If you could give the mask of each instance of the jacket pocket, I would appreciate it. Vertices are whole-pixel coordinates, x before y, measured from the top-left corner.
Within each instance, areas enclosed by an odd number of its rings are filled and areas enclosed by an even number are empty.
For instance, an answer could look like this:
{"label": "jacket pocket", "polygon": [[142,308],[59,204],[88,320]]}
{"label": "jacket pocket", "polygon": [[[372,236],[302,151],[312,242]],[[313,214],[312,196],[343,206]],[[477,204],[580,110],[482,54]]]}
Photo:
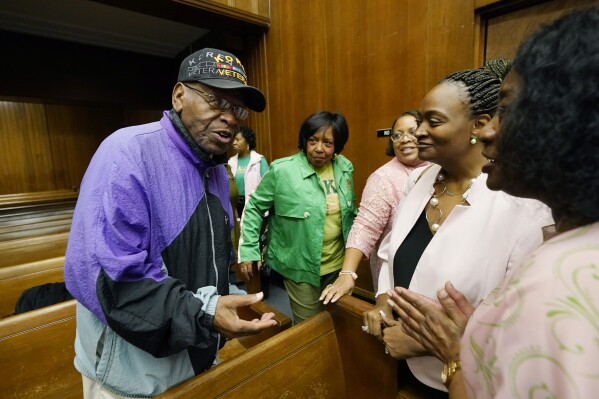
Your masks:
{"label": "jacket pocket", "polygon": [[299,219],[309,219],[312,215],[312,207],[308,202],[312,199],[307,199],[301,200],[284,195],[280,195],[275,204],[275,215],[288,218]]}

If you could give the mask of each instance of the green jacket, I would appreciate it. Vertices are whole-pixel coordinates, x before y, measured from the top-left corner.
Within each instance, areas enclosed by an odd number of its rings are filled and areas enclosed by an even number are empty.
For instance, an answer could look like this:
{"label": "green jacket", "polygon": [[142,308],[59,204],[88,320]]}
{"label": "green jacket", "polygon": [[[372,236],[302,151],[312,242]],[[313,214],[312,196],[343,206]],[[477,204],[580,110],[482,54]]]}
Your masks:
{"label": "green jacket", "polygon": [[[265,262],[282,275],[296,282],[306,282],[316,286],[320,286],[320,269],[326,208],[325,193],[318,176],[309,164],[305,155],[301,152],[292,156],[275,160],[246,205],[242,221],[242,232],[239,249],[239,262],[260,260],[259,235],[263,214],[269,210],[268,225],[268,247]],[[343,236],[345,243],[357,212],[353,178],[353,166],[349,160],[339,154],[332,162],[340,204]]]}

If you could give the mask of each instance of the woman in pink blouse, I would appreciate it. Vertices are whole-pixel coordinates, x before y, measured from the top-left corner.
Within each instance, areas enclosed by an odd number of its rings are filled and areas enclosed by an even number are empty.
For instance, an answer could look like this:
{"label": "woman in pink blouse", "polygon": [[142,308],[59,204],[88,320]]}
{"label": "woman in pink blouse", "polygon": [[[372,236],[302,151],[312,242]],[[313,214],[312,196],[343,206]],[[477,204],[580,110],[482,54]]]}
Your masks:
{"label": "woman in pink blouse", "polygon": [[396,208],[402,196],[409,175],[415,168],[427,164],[419,159],[416,139],[414,135],[419,123],[419,116],[417,111],[410,110],[403,113],[395,120],[392,126],[392,133],[389,139],[386,155],[395,157],[370,175],[363,191],[359,210],[351,229],[346,246],[346,250],[341,274],[332,285],[324,290],[320,298],[324,303],[335,302],[345,294],[351,294],[355,285],[356,271],[359,263],[363,257],[370,258],[370,265],[375,292],[377,288],[378,278],[381,267],[381,261],[376,254],[381,238],[390,232]]}
{"label": "woman in pink blouse", "polygon": [[[599,394],[599,221],[599,96],[599,7],[571,14],[541,29],[523,43],[501,87],[498,110],[491,127],[478,136],[485,146],[483,154],[489,161],[482,170],[488,174],[487,187],[519,196],[538,199],[550,207],[556,221],[553,232],[548,232],[545,242],[517,267],[474,311],[449,282],[437,292],[438,303],[402,288],[393,293],[394,309],[400,317],[405,331],[445,362],[443,381],[449,388],[450,398],[596,398]],[[458,341],[463,332],[461,345],[446,345]]]}

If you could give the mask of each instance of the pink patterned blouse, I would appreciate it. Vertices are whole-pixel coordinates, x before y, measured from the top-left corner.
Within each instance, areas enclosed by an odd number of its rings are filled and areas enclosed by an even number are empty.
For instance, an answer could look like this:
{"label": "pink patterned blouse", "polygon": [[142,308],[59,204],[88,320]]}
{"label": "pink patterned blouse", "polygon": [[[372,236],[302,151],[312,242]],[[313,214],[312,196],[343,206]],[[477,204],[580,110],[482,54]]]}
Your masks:
{"label": "pink patterned blouse", "polygon": [[469,398],[563,398],[570,399],[599,398],[599,222],[554,236],[542,245],[495,290],[478,307],[472,317],[463,336],[461,353],[464,378]]}
{"label": "pink patterned blouse", "polygon": [[390,232],[395,212],[403,193],[409,175],[415,168],[427,164],[423,163],[415,166],[406,166],[395,157],[382,166],[369,176],[362,194],[359,210],[348,237],[346,248],[354,248],[359,250],[369,258],[374,287],[374,292],[377,292],[378,278],[382,262],[376,254],[381,240]]}

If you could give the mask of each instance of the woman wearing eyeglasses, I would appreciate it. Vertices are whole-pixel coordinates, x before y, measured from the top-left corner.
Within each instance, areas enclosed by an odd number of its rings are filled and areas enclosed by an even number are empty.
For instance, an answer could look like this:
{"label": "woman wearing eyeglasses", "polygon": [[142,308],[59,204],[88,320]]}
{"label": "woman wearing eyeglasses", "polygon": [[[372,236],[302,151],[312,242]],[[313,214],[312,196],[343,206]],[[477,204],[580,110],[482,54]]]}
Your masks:
{"label": "woman wearing eyeglasses", "polygon": [[259,236],[263,213],[269,210],[266,263],[283,276],[286,289],[289,295],[295,323],[308,319],[323,309],[319,299],[323,288],[335,280],[342,266],[346,241],[356,213],[353,174],[353,166],[349,160],[340,154],[348,140],[349,132],[345,119],[340,113],[318,112],[306,118],[300,129],[298,146],[301,151],[293,156],[275,160],[246,205],[242,219],[242,228],[239,252],[241,267],[250,270],[254,260],[261,268],[261,256],[259,246]]}
{"label": "woman wearing eyeglasses", "polygon": [[481,175],[481,168],[488,161],[483,156],[478,134],[491,120],[496,110],[500,84],[509,69],[510,62],[506,60],[491,60],[483,68],[459,71],[448,76],[422,99],[419,111],[422,121],[416,132],[420,159],[435,163],[413,171],[406,186],[406,194],[399,204],[391,232],[384,238],[378,254],[383,259],[375,309],[365,313],[363,330],[384,341],[385,347],[380,349],[400,360],[401,375],[430,398],[447,398],[446,380],[442,380],[443,364],[415,340],[403,332],[400,320],[394,320],[387,292],[394,287],[401,286],[432,298],[439,287],[449,280],[466,296],[470,303],[479,304],[495,287],[515,265],[542,242],[542,227],[553,224],[549,209],[537,201],[517,198],[487,189],[486,175]]}
{"label": "woman wearing eyeglasses", "polygon": [[348,238],[342,270],[350,272],[340,275],[331,287],[324,290],[320,298],[326,305],[329,301],[335,302],[344,295],[351,295],[355,284],[354,276],[359,264],[363,257],[370,258],[370,265],[375,293],[377,289],[379,272],[383,261],[376,255],[381,239],[390,232],[392,223],[396,208],[399,203],[409,175],[416,167],[426,164],[418,158],[418,150],[415,134],[419,121],[418,111],[410,110],[399,115],[392,125],[392,134],[389,139],[386,155],[395,157],[370,175],[363,190],[360,207]]}

